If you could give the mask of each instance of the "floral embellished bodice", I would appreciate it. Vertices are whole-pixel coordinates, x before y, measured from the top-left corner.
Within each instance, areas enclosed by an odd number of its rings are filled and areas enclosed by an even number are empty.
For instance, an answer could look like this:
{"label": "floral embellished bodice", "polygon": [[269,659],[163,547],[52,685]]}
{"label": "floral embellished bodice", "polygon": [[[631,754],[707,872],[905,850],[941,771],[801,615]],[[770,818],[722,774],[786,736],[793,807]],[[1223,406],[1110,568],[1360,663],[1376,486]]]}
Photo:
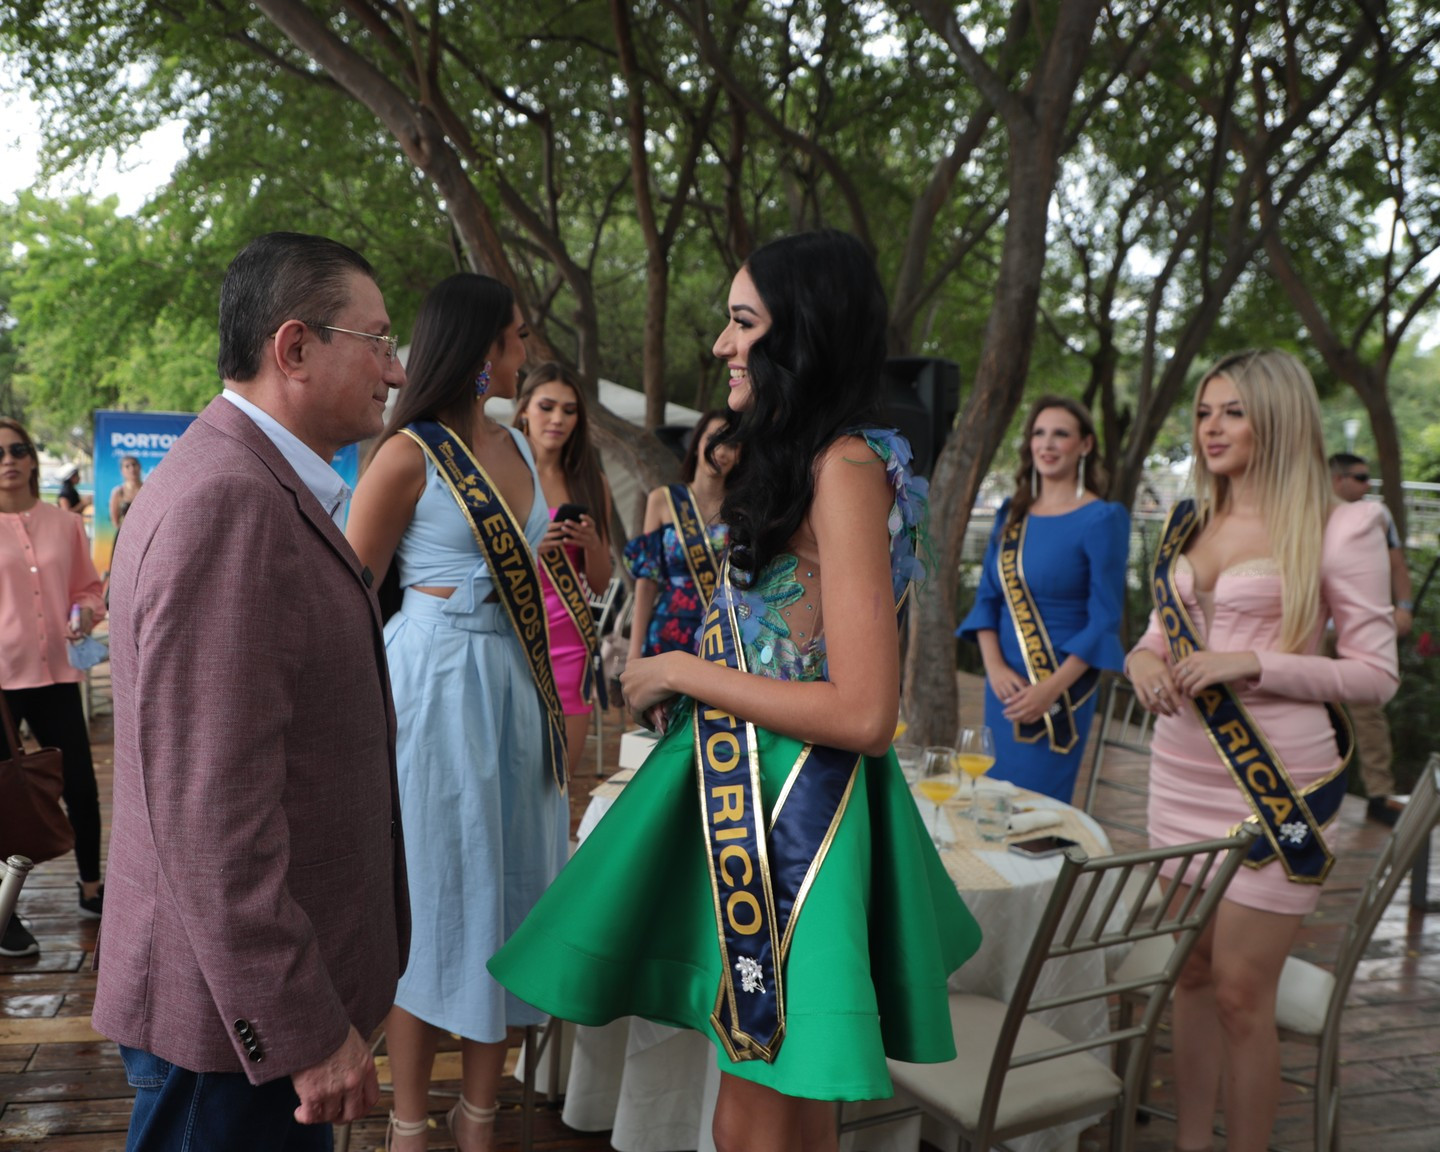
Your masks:
{"label": "floral embellished bodice", "polygon": [[[798,570],[799,559],[792,554],[780,554],[767,564],[748,590],[722,583],[716,594],[722,603],[734,604],[748,671],[778,680],[815,680],[828,678],[823,628],[806,636],[806,623],[815,619],[816,605],[808,598]],[[892,582],[897,605],[912,582],[923,580],[925,573],[919,553],[922,546],[929,483],[910,472],[911,445],[894,429],[870,428],[854,430],[883,461],[894,496],[889,519]]]}

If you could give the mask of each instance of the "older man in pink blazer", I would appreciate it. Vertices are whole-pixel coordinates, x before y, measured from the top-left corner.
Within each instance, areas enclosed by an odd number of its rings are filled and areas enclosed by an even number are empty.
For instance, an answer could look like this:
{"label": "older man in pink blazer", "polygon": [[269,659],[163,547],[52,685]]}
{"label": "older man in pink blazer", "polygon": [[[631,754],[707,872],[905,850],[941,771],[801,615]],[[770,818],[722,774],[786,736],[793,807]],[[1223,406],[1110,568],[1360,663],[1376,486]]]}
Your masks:
{"label": "older man in pink blazer", "polygon": [[96,1028],[119,1043],[136,1096],[127,1149],[325,1149],[332,1123],[358,1119],[379,1099],[368,1037],[389,1008],[408,947],[408,911],[394,762],[395,724],[372,582],[334,521],[349,491],[327,462],[342,445],[379,433],[388,390],[404,382],[382,297],[367,262],[348,248],[323,238],[279,233],[258,238],[234,259],[221,292],[220,372],[226,386],[156,468],[128,515],[110,577],[115,734],[115,794],[107,897],[97,953]]}

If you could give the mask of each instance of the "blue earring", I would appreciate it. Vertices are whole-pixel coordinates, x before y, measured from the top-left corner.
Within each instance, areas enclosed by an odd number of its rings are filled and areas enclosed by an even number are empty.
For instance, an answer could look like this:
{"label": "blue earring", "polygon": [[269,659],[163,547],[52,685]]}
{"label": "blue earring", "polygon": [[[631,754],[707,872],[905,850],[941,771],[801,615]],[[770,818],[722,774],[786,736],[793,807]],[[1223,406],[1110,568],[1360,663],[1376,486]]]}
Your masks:
{"label": "blue earring", "polygon": [[491,380],[491,371],[492,365],[491,361],[487,360],[475,380],[475,389],[477,397],[483,397],[488,391]]}

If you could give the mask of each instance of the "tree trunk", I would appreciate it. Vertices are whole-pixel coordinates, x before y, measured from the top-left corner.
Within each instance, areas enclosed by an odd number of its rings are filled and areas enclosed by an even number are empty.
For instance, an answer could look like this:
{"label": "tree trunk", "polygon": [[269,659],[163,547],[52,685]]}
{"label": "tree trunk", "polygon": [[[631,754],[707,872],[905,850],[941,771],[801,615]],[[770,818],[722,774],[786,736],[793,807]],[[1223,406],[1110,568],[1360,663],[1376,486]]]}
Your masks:
{"label": "tree trunk", "polygon": [[906,707],[916,743],[949,742],[958,726],[955,670],[956,584],[959,560],[973,502],[998,445],[1021,401],[1034,336],[1047,241],[1047,219],[1071,105],[1100,9],[1100,0],[1064,0],[1056,16],[1052,33],[1040,54],[1039,71],[1026,83],[1023,97],[1010,89],[984,63],[956,26],[953,8],[939,0],[919,0],[920,13],[943,36],[984,96],[997,108],[1004,122],[1009,146],[1007,221],[994,294],[969,401],[965,404],[958,432],[950,436],[939,458],[931,483],[931,526],[937,566],[911,614],[905,667]]}

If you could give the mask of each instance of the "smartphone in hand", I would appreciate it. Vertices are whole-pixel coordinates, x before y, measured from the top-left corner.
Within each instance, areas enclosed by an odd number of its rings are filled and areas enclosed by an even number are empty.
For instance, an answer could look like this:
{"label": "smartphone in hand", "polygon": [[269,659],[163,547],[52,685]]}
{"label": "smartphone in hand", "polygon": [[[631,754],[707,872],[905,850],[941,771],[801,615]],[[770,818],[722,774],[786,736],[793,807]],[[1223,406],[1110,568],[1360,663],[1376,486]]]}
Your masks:
{"label": "smartphone in hand", "polygon": [[573,503],[564,503],[557,509],[553,518],[553,522],[572,521],[578,521],[588,513],[588,508],[584,505]]}

